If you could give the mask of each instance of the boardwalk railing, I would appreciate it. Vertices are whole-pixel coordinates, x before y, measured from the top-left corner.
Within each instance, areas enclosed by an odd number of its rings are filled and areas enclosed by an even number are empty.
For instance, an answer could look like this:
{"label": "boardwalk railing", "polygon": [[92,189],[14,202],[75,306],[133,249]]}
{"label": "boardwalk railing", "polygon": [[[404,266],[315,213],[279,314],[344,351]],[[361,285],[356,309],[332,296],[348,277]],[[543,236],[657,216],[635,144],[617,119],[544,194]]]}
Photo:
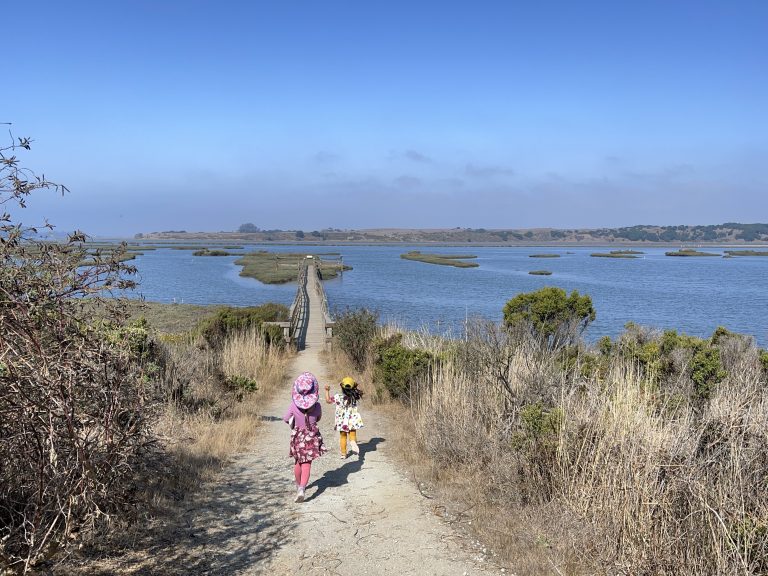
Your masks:
{"label": "boardwalk railing", "polygon": [[297,283],[298,284],[295,298],[289,310],[289,342],[298,349],[303,348],[305,341],[309,308],[309,297],[307,291],[307,273],[308,267],[306,262],[300,262]]}
{"label": "boardwalk railing", "polygon": [[325,337],[325,343],[329,342],[332,336],[333,321],[329,311],[327,296],[323,287],[319,265],[319,261],[311,260],[298,262],[297,290],[294,300],[289,310],[289,320],[284,322],[271,322],[267,324],[279,325],[282,329],[285,340],[299,351],[305,347],[309,321],[310,295],[308,291],[308,280],[309,266],[311,261],[316,278],[315,284],[315,293],[311,297],[319,300],[322,316],[321,320]]}
{"label": "boardwalk railing", "polygon": [[327,297],[322,282],[321,274],[319,266],[316,266],[315,269],[317,277],[317,280],[315,284],[318,297],[320,298],[321,306],[325,328],[325,337],[327,343],[332,337],[333,321],[329,309]]}

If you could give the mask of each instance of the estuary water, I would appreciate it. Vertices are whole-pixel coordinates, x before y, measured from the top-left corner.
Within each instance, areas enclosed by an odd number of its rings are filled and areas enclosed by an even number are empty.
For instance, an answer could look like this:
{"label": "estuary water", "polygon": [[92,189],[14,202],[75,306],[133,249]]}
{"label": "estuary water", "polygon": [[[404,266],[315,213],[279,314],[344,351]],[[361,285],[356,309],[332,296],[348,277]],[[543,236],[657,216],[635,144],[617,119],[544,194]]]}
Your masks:
{"label": "estuary water", "polygon": [[[247,246],[242,252],[261,250],[315,254],[338,252],[353,270],[324,283],[331,310],[364,307],[378,311],[382,319],[413,329],[424,328],[437,333],[461,334],[467,318],[480,317],[501,321],[503,304],[516,295],[550,285],[590,295],[598,316],[586,335],[592,341],[603,335],[617,336],[628,321],[661,329],[670,328],[706,338],[718,326],[754,336],[760,346],[768,346],[768,257],[668,257],[663,254],[671,248],[641,248],[645,253],[636,259],[593,258],[589,254],[617,248],[575,247],[435,247],[413,246],[269,246]],[[198,304],[259,305],[267,302],[292,303],[296,284],[268,285],[238,275],[241,268],[233,263],[237,257],[195,257],[191,251],[161,248],[138,257],[130,263],[137,266],[139,286],[134,295],[153,301]],[[430,253],[474,254],[479,267],[463,269],[400,259],[399,255],[412,249]],[[561,257],[540,259],[528,257],[537,253],[556,253]],[[531,276],[529,270],[551,270],[552,276]],[[709,247],[707,252],[723,252]]]}

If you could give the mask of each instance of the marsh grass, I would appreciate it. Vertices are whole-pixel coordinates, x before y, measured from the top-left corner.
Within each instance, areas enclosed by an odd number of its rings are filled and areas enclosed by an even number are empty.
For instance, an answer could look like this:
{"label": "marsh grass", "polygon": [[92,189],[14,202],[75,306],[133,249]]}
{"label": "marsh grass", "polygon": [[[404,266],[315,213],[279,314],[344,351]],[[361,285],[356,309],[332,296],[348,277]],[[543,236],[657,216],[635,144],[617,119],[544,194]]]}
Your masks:
{"label": "marsh grass", "polygon": [[462,260],[478,258],[476,255],[440,254],[423,253],[419,251],[411,251],[400,255],[401,258],[431,264],[453,266],[453,267],[464,268],[478,267],[479,265],[473,262],[465,262]]}
{"label": "marsh grass", "polygon": [[665,252],[665,256],[680,257],[712,257],[721,256],[721,254],[715,253],[698,251],[693,249],[681,249],[677,251],[673,251]]}
{"label": "marsh grass", "polygon": [[[240,276],[251,277],[267,284],[277,284],[297,281],[300,264],[306,260],[307,253],[279,253],[264,251],[246,253],[233,263],[244,268],[240,271]],[[351,267],[344,265],[339,261],[332,261],[316,258],[315,260],[318,265],[323,279],[334,278],[343,271],[352,269]]]}
{"label": "marsh grass", "polygon": [[617,252],[601,253],[591,253],[590,256],[593,257],[605,258],[626,259],[631,259],[638,258],[637,252],[623,251],[615,251]]}
{"label": "marsh grass", "polygon": [[229,252],[225,250],[204,248],[193,252],[193,256],[209,256],[213,257],[220,256],[232,256],[236,254]]}
{"label": "marsh grass", "polygon": [[743,250],[726,250],[725,252],[730,256],[737,256],[741,257],[752,256],[758,256],[763,257],[768,256],[768,251]]}

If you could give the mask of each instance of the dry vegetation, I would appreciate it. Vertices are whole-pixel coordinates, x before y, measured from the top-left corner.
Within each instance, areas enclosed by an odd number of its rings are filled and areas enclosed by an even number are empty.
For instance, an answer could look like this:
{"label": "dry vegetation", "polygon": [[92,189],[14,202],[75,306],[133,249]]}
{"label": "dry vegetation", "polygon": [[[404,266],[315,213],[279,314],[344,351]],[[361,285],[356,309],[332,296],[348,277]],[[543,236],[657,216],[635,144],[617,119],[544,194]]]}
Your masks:
{"label": "dry vegetation", "polygon": [[[672,333],[656,334],[631,327],[611,348],[602,341],[602,352],[585,348],[548,350],[528,334],[489,323],[475,323],[462,340],[447,340],[386,327],[373,340],[368,362],[359,377],[384,389],[397,374],[381,370],[392,357],[387,351],[391,344],[432,358],[428,369],[410,373],[408,391],[398,400],[385,400],[386,409],[398,423],[392,430],[398,453],[417,479],[439,487],[453,520],[471,528],[521,576],[608,574],[657,575],[768,574],[768,392],[766,385],[768,357],[746,338],[720,330],[707,342]],[[716,385],[703,387],[701,376],[717,349]],[[337,352],[344,371],[355,368]],[[402,364],[417,357],[399,355]]]}
{"label": "dry vegetation", "polygon": [[144,318],[129,322],[135,303],[110,296],[134,288],[134,268],[123,263],[132,256],[125,244],[106,249],[88,247],[85,234],[74,232],[64,243],[40,242],[37,228],[20,225],[15,210],[24,209],[28,195],[39,189],[66,190],[21,167],[17,154],[30,148],[27,138],[0,148],[0,439],[0,574],[48,572],[71,553],[125,534],[130,527],[146,528],[146,522],[161,510],[160,504],[181,499],[255,432],[257,421],[253,404],[280,380],[287,352],[268,330],[261,331],[259,321],[285,312],[276,304],[265,311],[250,308],[248,314],[216,314],[219,326],[207,325],[211,339],[195,333],[158,337]]}
{"label": "dry vegetation", "polygon": [[151,497],[159,502],[178,499],[197,488],[225,464],[231,455],[245,448],[258,430],[258,410],[260,405],[282,382],[290,355],[288,351],[281,347],[267,345],[259,330],[254,328],[227,336],[219,350],[207,345],[202,338],[192,336],[166,344],[169,363],[165,373],[167,385],[179,400],[168,404],[158,420],[157,430],[163,439],[174,473],[166,475]]}

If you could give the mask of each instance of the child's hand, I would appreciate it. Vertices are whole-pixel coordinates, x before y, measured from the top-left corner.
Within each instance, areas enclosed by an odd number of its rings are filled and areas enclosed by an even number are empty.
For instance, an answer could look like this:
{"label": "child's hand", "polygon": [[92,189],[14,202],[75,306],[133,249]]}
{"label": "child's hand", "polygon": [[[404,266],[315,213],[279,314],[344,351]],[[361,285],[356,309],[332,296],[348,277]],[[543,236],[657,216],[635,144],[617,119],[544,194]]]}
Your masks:
{"label": "child's hand", "polygon": [[326,384],[324,387],[326,391],[330,391],[330,385]]}

